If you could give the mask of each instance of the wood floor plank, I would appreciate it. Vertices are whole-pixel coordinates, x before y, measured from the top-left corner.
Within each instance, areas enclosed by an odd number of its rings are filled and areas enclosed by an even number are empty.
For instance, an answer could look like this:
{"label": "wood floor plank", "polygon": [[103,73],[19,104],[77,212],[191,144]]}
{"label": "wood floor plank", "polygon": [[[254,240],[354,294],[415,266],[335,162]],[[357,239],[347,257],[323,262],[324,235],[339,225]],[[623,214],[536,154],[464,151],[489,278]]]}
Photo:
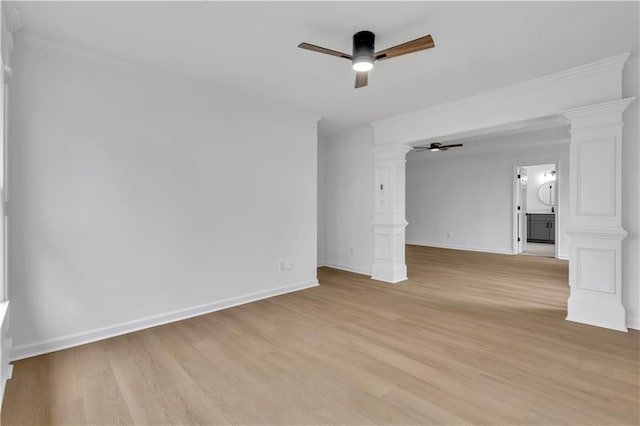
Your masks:
{"label": "wood floor plank", "polygon": [[567,296],[567,262],[549,258],[501,255],[412,246],[407,246],[408,281],[393,285],[376,281],[366,276],[327,268],[318,268],[321,286],[74,348],[15,362],[14,377],[8,382],[1,417],[2,425],[95,424],[510,424],[639,425],[640,331],[623,333],[565,321]]}

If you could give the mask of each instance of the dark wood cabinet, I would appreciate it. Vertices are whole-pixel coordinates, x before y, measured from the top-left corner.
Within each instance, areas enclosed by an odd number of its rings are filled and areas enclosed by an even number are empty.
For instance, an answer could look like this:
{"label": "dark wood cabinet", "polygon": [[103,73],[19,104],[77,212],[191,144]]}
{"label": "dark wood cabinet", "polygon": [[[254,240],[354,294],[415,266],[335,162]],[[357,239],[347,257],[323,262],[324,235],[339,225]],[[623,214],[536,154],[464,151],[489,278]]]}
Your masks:
{"label": "dark wood cabinet", "polygon": [[555,243],[555,214],[527,214],[527,242]]}

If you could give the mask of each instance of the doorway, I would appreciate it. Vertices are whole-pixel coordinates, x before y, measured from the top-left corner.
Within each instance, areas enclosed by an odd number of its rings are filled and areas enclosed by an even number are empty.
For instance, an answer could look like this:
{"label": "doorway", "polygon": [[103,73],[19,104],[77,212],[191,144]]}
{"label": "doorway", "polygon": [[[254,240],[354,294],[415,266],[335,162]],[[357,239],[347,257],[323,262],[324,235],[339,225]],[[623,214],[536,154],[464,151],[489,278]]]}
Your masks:
{"label": "doorway", "polygon": [[553,163],[543,164],[521,165],[515,167],[514,201],[514,240],[515,254],[522,255],[537,256],[557,258],[557,213],[558,199],[557,164]]}

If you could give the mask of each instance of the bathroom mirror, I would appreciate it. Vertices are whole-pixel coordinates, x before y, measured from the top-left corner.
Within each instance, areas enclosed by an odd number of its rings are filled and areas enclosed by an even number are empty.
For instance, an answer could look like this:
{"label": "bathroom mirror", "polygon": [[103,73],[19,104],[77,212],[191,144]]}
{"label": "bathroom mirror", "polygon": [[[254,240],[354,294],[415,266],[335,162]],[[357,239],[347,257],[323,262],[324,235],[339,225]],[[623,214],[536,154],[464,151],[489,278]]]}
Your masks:
{"label": "bathroom mirror", "polygon": [[540,201],[546,205],[551,206],[555,206],[556,198],[556,181],[547,181],[539,186],[537,194]]}

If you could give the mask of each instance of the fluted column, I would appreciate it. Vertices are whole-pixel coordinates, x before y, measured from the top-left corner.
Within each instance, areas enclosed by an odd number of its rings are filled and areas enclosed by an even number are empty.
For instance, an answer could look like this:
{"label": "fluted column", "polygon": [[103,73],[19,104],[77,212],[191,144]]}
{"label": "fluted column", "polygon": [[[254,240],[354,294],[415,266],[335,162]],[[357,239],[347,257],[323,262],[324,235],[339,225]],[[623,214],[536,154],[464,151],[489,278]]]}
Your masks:
{"label": "fluted column", "polygon": [[567,320],[594,325],[626,332],[625,310],[622,303],[621,275],[622,241],[628,233],[622,228],[621,211],[621,163],[622,113],[634,98],[629,98],[562,111],[571,123],[570,164],[570,212],[568,233],[570,237],[569,276],[571,294],[568,300],[568,311]]}
{"label": "fluted column", "polygon": [[406,155],[412,148],[408,146],[399,144],[389,144],[372,148],[375,164],[375,212],[373,221],[374,231],[374,263],[372,267],[372,278],[378,280],[392,283],[396,283],[407,279],[407,270],[405,262],[405,230],[407,223],[405,216],[405,193]]}

